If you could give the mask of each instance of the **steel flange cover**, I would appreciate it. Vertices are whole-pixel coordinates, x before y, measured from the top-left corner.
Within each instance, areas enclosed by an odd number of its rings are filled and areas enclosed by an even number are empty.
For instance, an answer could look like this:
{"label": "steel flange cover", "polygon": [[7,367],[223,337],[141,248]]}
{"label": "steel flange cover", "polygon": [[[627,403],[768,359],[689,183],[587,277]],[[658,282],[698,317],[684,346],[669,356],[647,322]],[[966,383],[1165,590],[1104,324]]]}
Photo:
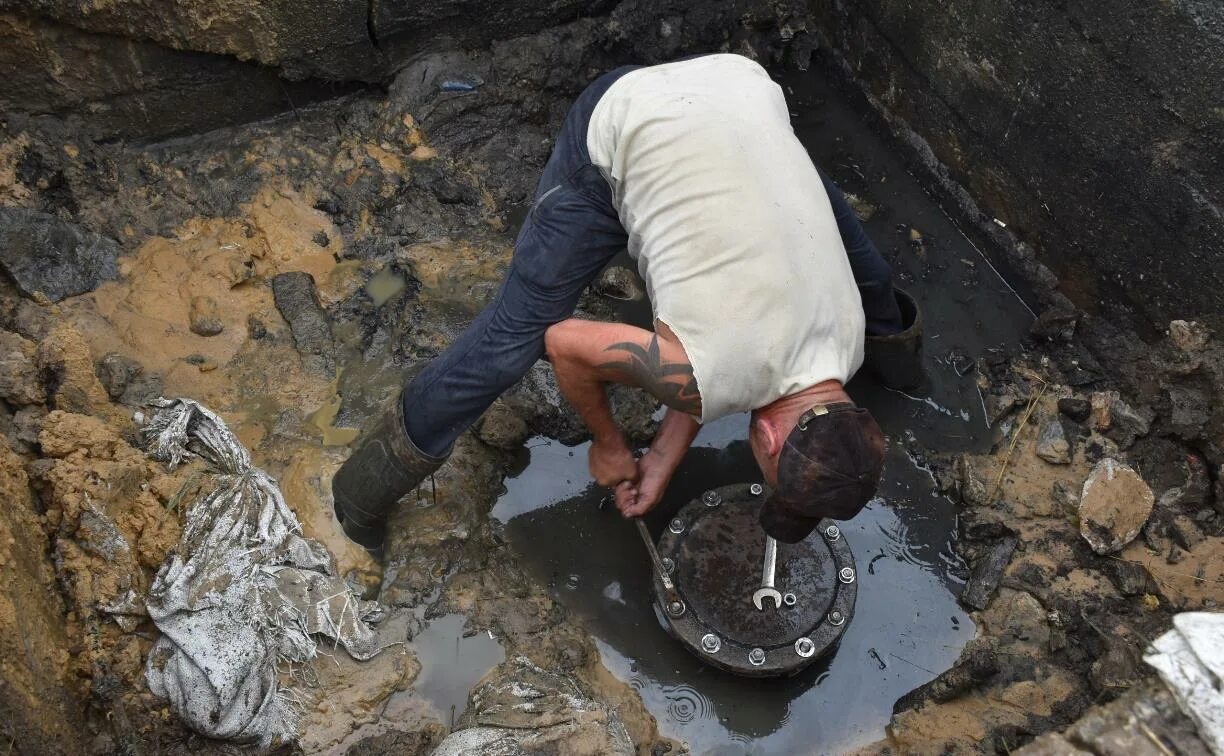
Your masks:
{"label": "steel flange cover", "polygon": [[675,636],[696,655],[714,666],[739,675],[766,677],[793,675],[811,664],[835,646],[851,620],[858,590],[852,552],[835,522],[824,519],[808,537],[796,544],[777,543],[775,587],[787,600],[780,608],[766,601],[764,610],[757,610],[751,598],[761,585],[765,535],[757,520],[759,509],[770,491],[759,485],[738,484],[712,489],[683,507],[664,530],[657,548],[680,596],[680,605],[658,599],[666,594],[657,573],[652,581],[660,612]]}

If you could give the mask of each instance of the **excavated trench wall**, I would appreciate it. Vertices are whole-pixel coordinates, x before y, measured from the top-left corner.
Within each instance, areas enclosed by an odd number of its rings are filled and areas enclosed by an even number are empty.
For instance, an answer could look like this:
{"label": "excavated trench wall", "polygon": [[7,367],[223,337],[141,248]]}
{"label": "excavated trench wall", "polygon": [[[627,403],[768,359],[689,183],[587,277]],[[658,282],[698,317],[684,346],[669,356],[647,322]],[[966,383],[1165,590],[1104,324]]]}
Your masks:
{"label": "excavated trench wall", "polygon": [[[744,28],[773,22],[779,39],[806,55],[818,37],[895,128],[910,135],[935,176],[984,224],[999,219],[1020,243],[1021,268],[1032,254],[1057,274],[1063,290],[1080,307],[1117,318],[1136,313],[1132,326],[1163,328],[1169,320],[1224,312],[1224,6],[1209,0],[1116,0],[1045,2],[974,0],[721,0],[707,3],[568,0],[389,2],[385,0],[312,0],[305,2],[142,0],[90,4],[71,0],[0,0],[0,106],[5,112],[68,115],[99,136],[148,138],[259,118],[355,84],[383,82],[416,53],[462,46],[481,46],[585,17],[603,23],[609,48],[587,58],[647,62],[721,46],[735,51]],[[627,21],[652,32],[631,41],[615,33]]]}

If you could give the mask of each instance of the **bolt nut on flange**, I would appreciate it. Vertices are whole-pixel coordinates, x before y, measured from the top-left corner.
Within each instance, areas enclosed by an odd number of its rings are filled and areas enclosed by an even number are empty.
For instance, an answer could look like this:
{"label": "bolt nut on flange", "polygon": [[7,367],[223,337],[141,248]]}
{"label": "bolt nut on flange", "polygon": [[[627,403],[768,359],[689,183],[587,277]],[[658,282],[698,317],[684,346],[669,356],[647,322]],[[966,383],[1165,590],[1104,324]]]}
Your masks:
{"label": "bolt nut on flange", "polygon": [[854,569],[850,567],[843,567],[839,572],[839,580],[845,584],[850,584],[855,582],[856,576]]}
{"label": "bolt nut on flange", "polygon": [[827,617],[829,624],[836,626],[840,626],[845,623],[845,616],[840,610],[834,610],[829,613]]}
{"label": "bolt nut on flange", "polygon": [[786,606],[790,607],[795,606],[797,602],[797,598],[795,594],[790,592],[783,594],[782,603]]}
{"label": "bolt nut on flange", "polygon": [[702,649],[707,653],[714,654],[720,650],[721,646],[721,640],[716,634],[708,633],[702,637],[701,642]]}
{"label": "bolt nut on flange", "polygon": [[815,653],[815,645],[811,639],[806,637],[802,637],[797,639],[794,645],[795,651],[800,657],[809,658]]}
{"label": "bolt nut on flange", "polygon": [[661,561],[664,569],[668,574],[672,574],[675,569],[675,564],[674,560],[669,557],[664,557]]}
{"label": "bolt nut on flange", "polygon": [[824,534],[829,541],[837,541],[841,536],[841,531],[836,525],[830,525],[825,529]]}
{"label": "bolt nut on flange", "polygon": [[685,528],[685,524],[683,520],[679,518],[670,520],[669,527],[670,532],[677,534],[682,534]]}
{"label": "bolt nut on flange", "polygon": [[668,603],[666,609],[668,614],[673,617],[680,617],[685,613],[686,607],[683,601],[677,600]]}
{"label": "bolt nut on flange", "polygon": [[749,490],[752,495],[757,496],[761,495],[763,492],[763,488],[761,484],[757,483],[750,484]]}
{"label": "bolt nut on flange", "polygon": [[766,656],[765,651],[761,648],[758,647],[751,650],[748,655],[748,661],[754,666],[760,666],[765,663]]}
{"label": "bolt nut on flange", "polygon": [[702,502],[708,507],[718,507],[722,502],[722,498],[716,491],[708,490],[702,496]]}

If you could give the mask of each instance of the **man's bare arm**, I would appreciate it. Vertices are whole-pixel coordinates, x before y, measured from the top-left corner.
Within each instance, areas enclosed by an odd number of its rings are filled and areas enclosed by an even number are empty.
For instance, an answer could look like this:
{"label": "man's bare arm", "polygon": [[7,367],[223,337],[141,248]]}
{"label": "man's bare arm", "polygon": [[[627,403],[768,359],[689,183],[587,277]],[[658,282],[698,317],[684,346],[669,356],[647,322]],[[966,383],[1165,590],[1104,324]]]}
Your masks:
{"label": "man's bare arm", "polygon": [[601,485],[612,486],[637,479],[637,467],[621,431],[614,421],[604,384],[614,382],[643,388],[671,408],[692,415],[700,415],[701,403],[691,365],[678,340],[628,325],[570,319],[552,326],[546,333],[546,347],[557,377],[559,388],[592,432],[591,466],[593,475]]}

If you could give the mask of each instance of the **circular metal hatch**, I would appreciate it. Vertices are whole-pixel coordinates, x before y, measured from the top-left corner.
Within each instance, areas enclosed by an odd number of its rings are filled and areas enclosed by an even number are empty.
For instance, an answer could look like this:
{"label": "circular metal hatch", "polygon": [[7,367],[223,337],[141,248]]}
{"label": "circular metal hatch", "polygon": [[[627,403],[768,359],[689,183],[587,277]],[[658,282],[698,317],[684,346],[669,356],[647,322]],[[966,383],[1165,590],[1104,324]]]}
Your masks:
{"label": "circular metal hatch", "polygon": [[845,538],[832,520],[822,520],[807,538],[795,545],[778,542],[774,585],[782,599],[777,608],[767,599],[762,611],[753,604],[753,594],[761,587],[766,537],[756,518],[769,490],[757,484],[738,484],[711,490],[684,506],[667,525],[657,544],[665,568],[669,571],[680,598],[680,605],[659,600],[666,594],[657,573],[652,580],[659,611],[675,636],[692,652],[711,665],[736,674],[758,677],[793,675],[817,660],[837,643],[851,619],[858,590],[853,557]]}

